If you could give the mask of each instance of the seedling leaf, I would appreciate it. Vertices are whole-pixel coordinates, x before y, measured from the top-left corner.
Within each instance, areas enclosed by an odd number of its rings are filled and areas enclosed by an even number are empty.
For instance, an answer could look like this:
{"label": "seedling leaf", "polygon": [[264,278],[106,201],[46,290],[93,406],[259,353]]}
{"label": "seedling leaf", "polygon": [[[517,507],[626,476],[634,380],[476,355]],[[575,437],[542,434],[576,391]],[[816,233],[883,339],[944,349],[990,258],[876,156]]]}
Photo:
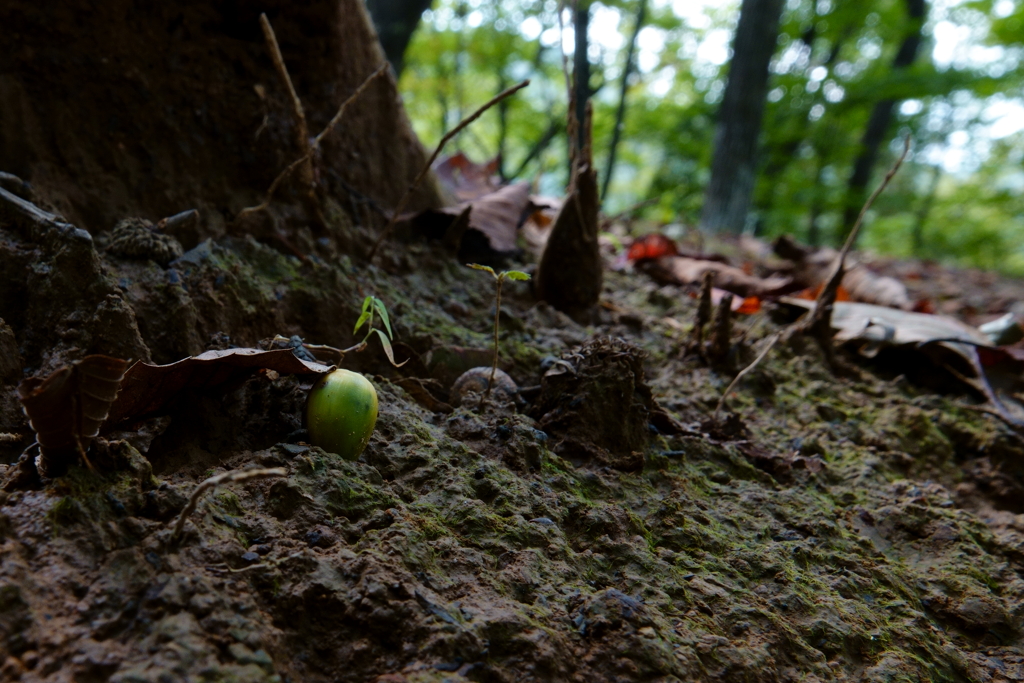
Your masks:
{"label": "seedling leaf", "polygon": [[384,331],[377,329],[372,330],[377,333],[381,341],[384,351],[392,365],[396,367],[400,367],[409,361],[407,360],[400,363],[395,363],[394,353],[390,342]]}
{"label": "seedling leaf", "polygon": [[357,321],[354,328],[353,333],[354,334],[370,319],[372,315],[372,311],[368,310],[364,309]]}
{"label": "seedling leaf", "polygon": [[388,313],[385,304],[378,298],[374,297],[373,304],[378,312],[390,338],[393,340],[394,336],[391,327]]}
{"label": "seedling leaf", "polygon": [[503,272],[502,275],[511,280],[522,281],[526,281],[531,279],[530,275],[521,271],[512,270]]}
{"label": "seedling leaf", "polygon": [[374,297],[368,296],[364,298],[361,309],[362,313],[370,312],[373,304]]}
{"label": "seedling leaf", "polygon": [[488,266],[477,264],[465,264],[469,267],[476,270],[483,271],[490,273],[492,276],[497,277],[494,269]]}

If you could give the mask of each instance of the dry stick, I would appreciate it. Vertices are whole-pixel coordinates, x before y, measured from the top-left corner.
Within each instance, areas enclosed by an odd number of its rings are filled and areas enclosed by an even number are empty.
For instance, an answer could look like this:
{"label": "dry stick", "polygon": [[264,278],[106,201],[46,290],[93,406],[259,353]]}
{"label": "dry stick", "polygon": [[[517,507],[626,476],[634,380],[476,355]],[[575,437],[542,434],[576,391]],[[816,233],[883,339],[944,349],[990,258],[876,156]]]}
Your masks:
{"label": "dry stick", "polygon": [[690,343],[690,347],[695,349],[702,359],[705,359],[704,340],[703,334],[705,326],[711,321],[712,313],[712,290],[715,273],[711,270],[703,273],[696,318]]}
{"label": "dry stick", "polygon": [[404,210],[414,191],[429,171],[445,145],[450,140],[494,105],[530,84],[529,79],[524,81],[500,93],[463,120],[443,137],[426,163],[402,196],[393,212],[389,221],[374,244],[367,258],[367,262],[371,263],[382,243],[386,239]]}
{"label": "dry stick", "polygon": [[720,364],[724,363],[728,355],[732,330],[731,309],[733,294],[724,294],[719,302],[712,331],[708,354],[713,363]]}
{"label": "dry stick", "polygon": [[[294,116],[296,120],[296,129],[295,134],[296,142],[307,158],[312,159],[312,151],[308,137],[308,128],[303,107],[295,89],[286,66],[273,29],[265,13],[260,15],[260,24],[276,70],[290,97]],[[313,174],[311,165],[304,170],[302,180],[304,185],[311,186],[313,181]]]}
{"label": "dry stick", "polygon": [[814,309],[807,322],[795,327],[795,331],[809,334],[816,339],[824,352],[830,365],[835,366],[834,354],[831,342],[831,317],[839,287],[845,272],[845,260],[855,241],[865,215],[879,195],[883,192],[902,164],[910,150],[910,139],[909,134],[904,143],[904,148],[902,153],[888,172],[882,182],[871,195],[862,208],[837,259],[832,275],[817,297]]}
{"label": "dry stick", "polygon": [[327,125],[313,140],[309,147],[309,151],[294,161],[279,174],[274,180],[267,191],[264,201],[257,206],[244,208],[239,212],[238,217],[265,210],[269,205],[275,192],[281,183],[285,180],[303,163],[313,158],[314,153],[319,150],[323,138],[332,131],[341,120],[347,107],[362,94],[372,81],[383,74],[387,73],[388,64],[380,67],[365,80],[340,106],[335,115]]}
{"label": "dry stick", "polygon": [[173,544],[180,535],[186,520],[195,509],[201,496],[208,490],[222,484],[239,482],[257,479],[287,476],[288,472],[285,468],[272,468],[268,469],[253,469],[229,471],[209,478],[199,484],[190,497],[185,507],[179,515],[169,541]]}
{"label": "dry stick", "polygon": [[765,357],[781,336],[790,337],[795,334],[809,334],[814,337],[822,348],[830,365],[834,365],[831,331],[831,316],[839,285],[843,278],[845,258],[852,247],[865,215],[876,199],[887,186],[906,158],[910,147],[909,135],[905,140],[904,149],[877,189],[871,195],[863,207],[837,259],[835,270],[826,285],[819,294],[813,311],[807,323],[798,322],[773,336],[772,340],[753,362],[739,373],[728,386],[723,394],[713,415],[713,419],[717,421],[719,413],[725,404],[726,398],[742,378],[751,372]]}

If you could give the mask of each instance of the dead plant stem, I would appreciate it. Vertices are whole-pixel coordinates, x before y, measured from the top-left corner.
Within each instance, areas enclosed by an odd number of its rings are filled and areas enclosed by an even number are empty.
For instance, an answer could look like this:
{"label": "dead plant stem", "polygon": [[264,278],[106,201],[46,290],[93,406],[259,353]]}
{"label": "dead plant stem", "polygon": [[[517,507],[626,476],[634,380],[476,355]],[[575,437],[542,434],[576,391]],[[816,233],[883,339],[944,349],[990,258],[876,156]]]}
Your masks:
{"label": "dead plant stem", "polygon": [[497,283],[496,288],[496,307],[494,323],[493,357],[491,374],[485,394],[484,399],[489,399],[492,388],[494,384],[499,354],[499,347],[498,343],[499,333],[499,325],[501,301],[501,293],[502,283],[504,278],[501,275],[496,278]]}
{"label": "dead plant stem", "polygon": [[257,469],[235,470],[216,475],[205,480],[198,485],[191,495],[186,505],[177,518],[170,540],[171,545],[177,540],[181,533],[186,520],[196,508],[199,500],[206,491],[222,484],[233,483],[266,478],[287,476],[288,472],[285,468],[270,468],[268,469]]}
{"label": "dead plant stem", "polygon": [[446,144],[471,123],[493,106],[531,83],[528,79],[520,83],[507,89],[490,100],[464,119],[450,131],[444,135],[427,161],[402,196],[392,213],[390,219],[374,244],[367,258],[367,263],[371,263],[383,242],[388,236],[420,183],[431,169],[433,164]]}

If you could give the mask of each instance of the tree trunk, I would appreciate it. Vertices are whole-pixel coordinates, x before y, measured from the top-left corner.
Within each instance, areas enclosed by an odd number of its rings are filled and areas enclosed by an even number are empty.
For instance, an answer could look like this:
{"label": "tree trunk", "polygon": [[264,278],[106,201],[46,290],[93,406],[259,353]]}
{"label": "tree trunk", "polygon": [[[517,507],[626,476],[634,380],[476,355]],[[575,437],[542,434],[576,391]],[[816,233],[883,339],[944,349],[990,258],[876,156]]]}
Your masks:
{"label": "tree trunk", "polygon": [[432,0],[366,0],[366,4],[386,56],[397,76],[401,74],[404,64],[403,60],[405,51],[424,11],[430,7]]}
{"label": "tree trunk", "polygon": [[[873,109],[861,141],[861,148],[849,180],[844,210],[844,234],[852,227],[866,198],[866,191],[881,145],[888,133],[896,100],[884,100],[877,103]],[[894,59],[892,67],[895,71],[909,67],[915,59],[922,39],[921,31],[924,23],[926,8],[925,0],[906,0],[910,23],[909,30]]]}
{"label": "tree trunk", "polygon": [[924,249],[924,228],[934,203],[942,173],[942,165],[937,165],[932,168],[932,175],[926,195],[916,216],[912,232],[912,255],[917,258],[922,258]]}
{"label": "tree trunk", "polygon": [[715,140],[711,179],[706,193],[701,222],[702,229],[713,232],[723,231],[738,233],[743,229],[749,209],[756,175],[756,154],[766,97],[770,60],[775,50],[783,4],[783,0],[743,0],[740,16],[733,44],[733,52],[725,94],[720,108]]}
{"label": "tree trunk", "polygon": [[574,12],[574,25],[575,43],[573,81],[576,120],[578,123],[576,132],[577,136],[576,145],[577,150],[583,150],[585,134],[583,130],[587,103],[592,93],[590,89],[590,65],[588,57],[588,51],[589,1],[578,3]]}
{"label": "tree trunk", "polygon": [[[0,26],[17,37],[0,52],[0,167],[33,183],[36,198],[93,234],[111,229],[122,217],[135,216],[156,220],[194,207],[202,216],[192,240],[222,236],[239,209],[261,203],[275,176],[303,154],[292,138],[295,125],[291,102],[276,74],[260,27],[259,14],[267,13],[313,135],[323,130],[340,106],[385,60],[361,0],[313,0],[299,5],[282,0],[239,4],[222,0],[177,4],[114,0],[96,5],[80,0],[68,0],[55,15],[31,0],[0,2]],[[423,166],[427,155],[413,132],[392,80],[379,77],[346,110],[343,122],[324,138],[317,164],[322,187],[351,187],[337,191],[343,206],[351,195],[384,208],[394,206]],[[419,189],[414,209],[440,202],[432,182]],[[292,212],[287,185],[275,195],[273,207]],[[306,226],[303,216],[295,212],[294,223]],[[61,49],[48,53],[55,40]]]}
{"label": "tree trunk", "polygon": [[608,157],[601,192],[602,201],[606,198],[614,167],[617,148],[624,125],[624,120],[628,87],[634,64],[634,56],[638,35],[644,24],[646,9],[646,0],[638,0],[638,5],[636,21],[627,52],[622,78],[619,102],[611,142],[609,146]]}

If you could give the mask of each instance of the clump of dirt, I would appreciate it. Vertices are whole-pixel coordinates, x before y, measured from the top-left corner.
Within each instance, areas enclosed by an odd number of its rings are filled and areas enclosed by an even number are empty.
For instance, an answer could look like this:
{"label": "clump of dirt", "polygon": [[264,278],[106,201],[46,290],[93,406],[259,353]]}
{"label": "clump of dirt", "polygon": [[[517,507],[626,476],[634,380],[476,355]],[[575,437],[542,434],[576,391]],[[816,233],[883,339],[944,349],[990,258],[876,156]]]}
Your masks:
{"label": "clump of dirt", "polygon": [[591,463],[610,465],[623,470],[637,470],[643,467],[643,452],[651,436],[650,421],[654,398],[645,382],[643,365],[644,353],[640,348],[622,339],[600,337],[587,342],[580,348],[553,362],[542,378],[540,395],[531,410],[540,428],[557,439],[554,449],[559,455],[576,464]]}

